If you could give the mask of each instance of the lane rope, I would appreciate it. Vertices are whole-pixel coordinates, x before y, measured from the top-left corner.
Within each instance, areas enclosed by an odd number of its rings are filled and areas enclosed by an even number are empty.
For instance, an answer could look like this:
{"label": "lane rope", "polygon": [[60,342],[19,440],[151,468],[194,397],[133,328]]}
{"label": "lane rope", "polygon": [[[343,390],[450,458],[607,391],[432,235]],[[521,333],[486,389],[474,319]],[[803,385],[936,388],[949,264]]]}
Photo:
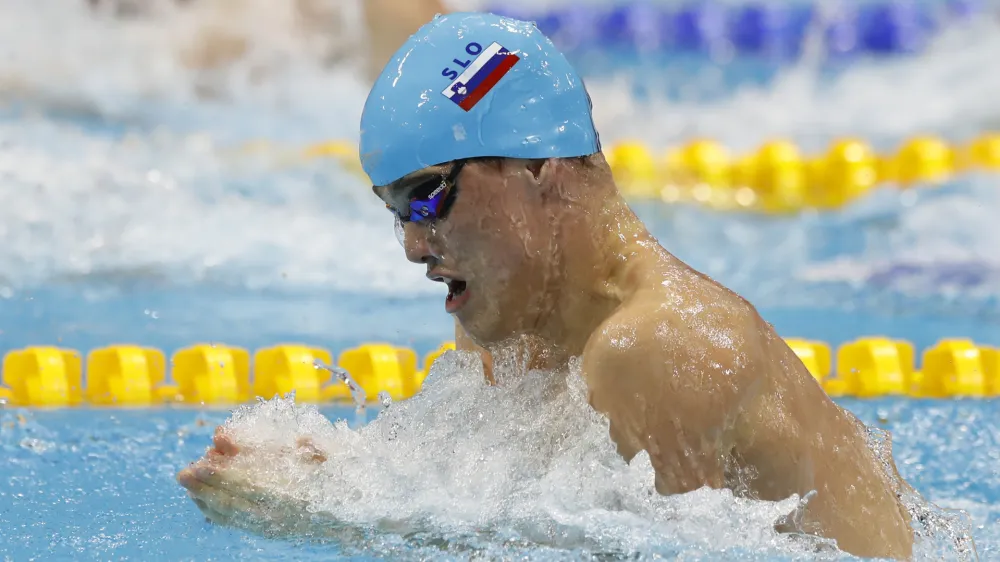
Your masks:
{"label": "lane rope", "polygon": [[[694,204],[721,210],[774,214],[794,213],[809,209],[834,210],[844,207],[880,188],[907,188],[937,186],[969,174],[1000,172],[1000,132],[985,132],[965,142],[955,144],[935,135],[916,135],[904,140],[892,150],[878,151],[868,141],[854,137],[835,138],[823,152],[813,154],[787,139],[771,139],[750,152],[741,153],[711,139],[694,139],[680,145],[657,149],[638,141],[623,140],[606,147],[605,153],[620,189],[630,199]],[[334,158],[347,170],[369,181],[361,168],[355,142],[340,140],[316,143],[296,152],[285,162],[306,162],[320,158]]]}
{"label": "lane rope", "polygon": [[[84,356],[80,351],[53,346],[31,346],[6,353],[2,364],[0,400],[12,407],[27,407],[210,405],[232,405],[294,392],[296,401],[312,403],[336,403],[352,401],[351,390],[327,370],[316,367],[317,361],[342,368],[359,384],[370,402],[384,391],[394,400],[405,400],[418,392],[434,361],[455,346],[447,341],[420,360],[415,350],[386,343],[369,343],[340,351],[335,360],[331,350],[288,342],[251,351],[234,345],[198,343],[175,351],[169,360],[160,349],[136,345],[113,345],[91,350]],[[793,338],[785,340],[829,396],[867,398],[902,396],[919,399],[990,398],[1000,396],[1000,349],[961,338],[946,338],[921,351],[918,369],[916,347],[908,341],[872,335],[847,342],[834,349],[824,342]]]}

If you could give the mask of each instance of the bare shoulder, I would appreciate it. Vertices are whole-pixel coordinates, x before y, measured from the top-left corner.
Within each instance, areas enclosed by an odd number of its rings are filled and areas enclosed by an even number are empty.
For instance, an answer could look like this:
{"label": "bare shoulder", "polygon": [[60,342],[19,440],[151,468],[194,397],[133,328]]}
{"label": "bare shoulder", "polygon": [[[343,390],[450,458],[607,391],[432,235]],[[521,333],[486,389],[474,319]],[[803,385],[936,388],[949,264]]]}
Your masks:
{"label": "bare shoulder", "polygon": [[711,299],[706,302],[672,302],[655,293],[640,295],[625,304],[594,331],[585,348],[583,358],[586,376],[619,381],[624,378],[652,378],[677,390],[724,390],[752,382],[753,367],[762,352],[762,342],[766,337],[764,327],[754,308],[738,297],[730,300]]}
{"label": "bare shoulder", "polygon": [[591,403],[596,409],[611,414],[620,409],[646,410],[646,417],[662,418],[666,411],[697,430],[726,424],[734,416],[743,398],[752,391],[761,372],[757,367],[761,353],[761,329],[756,311],[741,299],[736,298],[725,302],[715,299],[705,303],[672,302],[655,293],[637,296],[605,321],[591,336],[583,353],[582,370],[591,393]]}
{"label": "bare shoulder", "polygon": [[593,333],[583,353],[582,372],[587,384],[591,406],[609,418],[611,435],[625,459],[629,459],[641,450],[648,451],[657,473],[657,489],[664,493],[684,492],[705,485],[719,487],[723,485],[725,460],[735,444],[734,427],[743,402],[757,391],[761,370],[756,368],[758,341],[753,308],[746,309],[736,300],[731,304],[688,305],[655,293],[637,296],[624,305]]}

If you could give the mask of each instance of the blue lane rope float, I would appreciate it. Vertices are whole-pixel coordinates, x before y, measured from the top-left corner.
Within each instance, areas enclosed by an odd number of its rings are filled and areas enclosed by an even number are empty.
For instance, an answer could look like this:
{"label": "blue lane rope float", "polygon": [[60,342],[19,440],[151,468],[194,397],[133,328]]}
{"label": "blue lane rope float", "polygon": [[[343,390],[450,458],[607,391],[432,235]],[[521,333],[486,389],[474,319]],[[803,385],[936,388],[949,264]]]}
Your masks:
{"label": "blue lane rope float", "polygon": [[[404,400],[418,393],[435,359],[455,347],[453,342],[446,342],[420,360],[415,350],[386,343],[369,343],[341,351],[336,357],[327,349],[292,343],[279,344],[251,351],[233,345],[198,343],[175,351],[168,361],[163,350],[137,345],[117,344],[91,350],[85,357],[80,351],[52,346],[31,346],[6,352],[0,374],[0,405],[19,407],[129,406],[148,407],[176,404],[194,406],[217,406],[245,403],[257,397],[269,398],[294,392],[297,402],[332,403],[352,401],[352,390],[322,365],[335,365],[348,373],[370,402],[384,392],[394,400]],[[946,338],[921,351],[918,369],[916,348],[911,342],[879,336],[865,336],[835,347],[823,342],[787,337],[786,342],[830,396],[865,398],[897,396],[924,399],[973,398],[982,399],[1000,396],[1000,349],[961,338]]]}
{"label": "blue lane rope float", "polygon": [[870,1],[846,0],[825,3],[752,1],[736,4],[702,0],[676,5],[662,5],[646,0],[606,5],[571,3],[544,11],[498,3],[489,8],[494,13],[536,22],[539,28],[561,49],[569,53],[611,48],[627,48],[639,51],[715,52],[722,47],[739,53],[788,58],[800,55],[811,26],[818,26],[826,56],[839,58],[865,54],[877,56],[920,52],[937,32],[954,21],[967,20],[988,13],[989,5],[983,0],[874,0]]}

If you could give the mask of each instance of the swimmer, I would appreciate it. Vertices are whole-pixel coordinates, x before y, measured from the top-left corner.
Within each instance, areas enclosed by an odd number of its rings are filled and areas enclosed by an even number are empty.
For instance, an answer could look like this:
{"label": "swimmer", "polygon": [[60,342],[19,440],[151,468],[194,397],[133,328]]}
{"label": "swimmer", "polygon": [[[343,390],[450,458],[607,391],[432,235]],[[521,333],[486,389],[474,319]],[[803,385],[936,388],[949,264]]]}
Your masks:
{"label": "swimmer", "polygon": [[364,19],[368,35],[368,53],[366,69],[369,73],[368,77],[372,82],[376,79],[382,69],[407,38],[413,34],[426,22],[438,14],[444,14],[448,12],[441,0],[410,0],[402,2],[398,0],[363,0]]}
{"label": "swimmer", "polygon": [[[456,346],[482,354],[488,384],[505,384],[498,361],[513,352],[530,358],[527,367],[563,372],[572,359],[579,358],[591,406],[610,420],[610,437],[625,460],[647,451],[655,471],[655,489],[663,495],[681,494],[704,487],[727,488],[744,497],[776,501],[795,495],[809,499],[775,528],[835,539],[840,549],[858,556],[910,558],[914,539],[900,495],[910,490],[889,459],[882,460],[866,442],[866,427],[827,396],[794,353],[746,300],[680,261],[657,242],[623,200],[603,155],[584,84],[562,54],[531,24],[486,14],[456,13],[428,22],[396,52],[372,88],[361,118],[361,160],[377,195],[394,215],[407,259],[425,267],[428,279],[448,284],[445,310],[456,319]],[[177,477],[211,519],[228,524],[237,513],[261,508],[238,501],[255,487],[224,471],[239,449],[222,433],[206,456]],[[305,445],[308,462],[321,462],[324,454]],[[293,500],[276,500],[281,504],[294,511]],[[289,515],[277,508],[279,522]]]}
{"label": "swimmer", "polygon": [[910,558],[914,540],[908,513],[898,497],[909,487],[900,479],[890,458],[883,462],[867,444],[865,425],[829,398],[792,350],[746,300],[682,262],[661,246],[627,205],[616,186],[593,124],[590,99],[580,77],[546,37],[530,24],[486,14],[455,13],[429,22],[397,52],[373,86],[362,115],[360,151],[363,167],[375,185],[374,191],[395,215],[407,259],[426,268],[428,279],[448,284],[445,310],[457,320],[456,345],[482,353],[489,374],[490,358],[514,348],[532,358],[534,368],[560,369],[579,356],[592,407],[610,419],[610,435],[625,460],[646,450],[655,469],[655,487],[660,494],[680,494],[703,487],[728,488],[745,497],[774,501],[816,492],[780,529],[833,538],[841,549],[856,556]]}
{"label": "swimmer", "polygon": [[[449,11],[441,0],[360,0],[360,9],[353,15],[347,4],[339,0],[294,0],[285,7],[267,7],[271,18],[269,25],[291,34],[302,43],[315,46],[321,62],[329,64],[353,57],[361,59],[362,69],[366,79],[373,81],[394,52],[425,22],[435,16]],[[259,11],[272,3],[257,5],[253,0],[173,0],[173,5],[189,12],[198,12],[199,16],[188,21],[195,27],[187,31],[192,35],[179,53],[180,63],[191,70],[206,72],[225,69],[245,59],[252,52],[257,31],[254,10]],[[145,0],[86,0],[92,9],[110,13],[121,20],[153,16],[157,7]],[[360,44],[353,42],[355,28],[364,29]]]}
{"label": "swimmer", "polygon": [[[448,12],[440,0],[361,0],[360,21],[355,21],[342,4],[325,0],[295,0],[290,6],[293,16],[291,33],[304,43],[316,47],[319,63],[328,66],[350,59],[358,60],[364,79],[373,81],[394,52],[426,21],[437,14]],[[253,30],[235,28],[231,23],[206,25],[196,37],[181,54],[181,60],[187,67],[198,70],[217,70],[233,65],[249,54],[253,46]],[[219,5],[215,10],[219,14],[238,14],[247,9],[245,0],[209,0]],[[356,43],[354,29],[359,27],[364,30]]]}

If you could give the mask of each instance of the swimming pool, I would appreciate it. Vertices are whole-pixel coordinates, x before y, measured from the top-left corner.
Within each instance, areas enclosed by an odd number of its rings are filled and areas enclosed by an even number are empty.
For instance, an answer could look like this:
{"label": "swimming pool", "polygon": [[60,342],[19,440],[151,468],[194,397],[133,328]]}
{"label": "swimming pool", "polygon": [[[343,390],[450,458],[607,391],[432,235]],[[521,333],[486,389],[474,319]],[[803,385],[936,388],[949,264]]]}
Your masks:
{"label": "swimming pool", "polygon": [[[288,60],[280,41],[254,59],[268,78],[248,86],[249,66],[208,85],[231,95],[215,101],[194,101],[191,91],[210,78],[186,75],[169,64],[170,34],[106,36],[110,30],[51,3],[21,3],[17,26],[4,29],[19,54],[2,63],[0,76],[16,76],[20,83],[0,122],[0,351],[43,342],[84,350],[124,340],[172,350],[209,340],[254,348],[287,340],[337,349],[382,339],[425,353],[453,336],[442,293],[402,257],[387,215],[360,180],[331,160],[297,161],[289,156],[298,146],[330,138],[354,138],[365,87],[347,70],[320,71]],[[596,426],[584,424],[569,434],[593,449],[573,449],[556,464],[515,471],[504,458],[528,460],[541,435],[528,431],[521,444],[502,445],[485,427],[422,427],[431,445],[457,444],[447,463],[381,449],[315,493],[335,497],[340,488],[371,486],[362,521],[403,510],[431,526],[405,540],[360,526],[352,540],[337,544],[271,540],[207,525],[172,477],[201,454],[226,410],[6,410],[1,413],[0,553],[12,559],[233,558],[319,559],[337,555],[469,557],[469,552],[563,559],[623,549],[668,557],[774,559],[806,557],[803,547],[767,536],[765,523],[777,508],[706,493],[648,506],[635,489],[643,476],[608,460]],[[883,190],[836,212],[779,217],[718,213],[702,208],[637,201],[635,209],[669,250],[749,298],[782,334],[837,343],[875,333],[909,340],[922,349],[942,337],[965,337],[1000,346],[999,179],[984,175],[951,181],[937,189]],[[703,134],[743,151],[779,135],[815,151],[840,134],[857,135],[885,148],[926,130],[957,141],[997,125],[1000,79],[983,71],[998,46],[996,23],[982,21],[943,36],[922,56],[893,62],[867,61],[829,74],[807,62],[777,70],[739,59],[719,71],[678,56],[661,74],[648,74],[650,61],[636,60],[588,81],[603,141],[637,137],[652,147]],[[1000,450],[996,401],[842,400],[865,421],[893,431],[898,468],[922,493],[942,506],[965,510],[982,559],[995,557],[1000,546]],[[503,414],[457,370],[430,387],[451,401],[435,409],[418,400],[411,406],[414,422]],[[696,73],[669,97],[656,94],[663,75]],[[480,497],[466,487],[478,465],[496,484]],[[60,28],[64,41],[56,48],[37,39],[43,23]],[[501,396],[509,420],[523,422],[511,397]],[[270,148],[255,152],[239,148],[254,139],[268,139]],[[355,420],[352,410],[323,408],[325,415]],[[428,481],[447,487],[436,496],[421,493]],[[274,427],[296,423],[288,413]]]}
{"label": "swimming pool", "polygon": [[[414,532],[405,540],[391,533],[365,529],[352,539],[340,543],[270,539],[207,524],[174,482],[176,468],[201,455],[215,425],[226,420],[228,412],[170,410],[102,412],[63,410],[47,411],[5,412],[1,444],[7,468],[2,487],[5,507],[0,516],[4,531],[0,549],[9,559],[138,559],[206,560],[245,557],[253,559],[327,559],[338,556],[407,559],[466,559],[473,553],[497,557],[529,556],[549,560],[579,559],[620,548],[634,548],[649,556],[682,556],[686,559],[791,559],[808,557],[807,552],[768,536],[763,528],[774,511],[699,492],[669,507],[676,520],[626,503],[625,512],[613,510],[591,478],[565,467],[555,468],[541,479],[556,490],[541,494],[538,485],[518,484],[490,458],[482,465],[496,470],[489,475],[503,483],[505,493],[517,497],[511,510],[498,503],[493,489],[478,498],[458,483],[467,466],[459,463],[441,476],[428,471],[423,480],[455,482],[411,510],[404,502],[415,497],[422,481],[399,478],[379,499],[378,508],[421,512],[425,517],[442,519],[435,534]],[[998,440],[995,403],[950,401],[924,405],[905,400],[843,401],[866,422],[890,430],[895,437],[895,456],[903,476],[939,506],[967,511],[969,517],[952,523],[972,530],[982,560],[997,556],[1000,489],[996,477]],[[576,492],[592,504],[576,512],[553,509],[552,503]],[[354,420],[351,409],[323,408],[326,416]],[[477,518],[493,517],[495,536],[488,535],[490,523]],[[628,518],[629,508],[652,519]],[[620,536],[610,539],[601,535],[601,527]],[[534,514],[526,508],[534,500],[541,505]],[[384,496],[399,493],[398,501],[386,503]],[[444,514],[453,509],[462,514],[449,520]],[[629,483],[619,475],[616,486]],[[551,530],[562,525],[562,535]],[[954,549],[945,559],[956,559]],[[526,510],[519,521],[517,509]],[[555,476],[567,479],[560,486]]]}

